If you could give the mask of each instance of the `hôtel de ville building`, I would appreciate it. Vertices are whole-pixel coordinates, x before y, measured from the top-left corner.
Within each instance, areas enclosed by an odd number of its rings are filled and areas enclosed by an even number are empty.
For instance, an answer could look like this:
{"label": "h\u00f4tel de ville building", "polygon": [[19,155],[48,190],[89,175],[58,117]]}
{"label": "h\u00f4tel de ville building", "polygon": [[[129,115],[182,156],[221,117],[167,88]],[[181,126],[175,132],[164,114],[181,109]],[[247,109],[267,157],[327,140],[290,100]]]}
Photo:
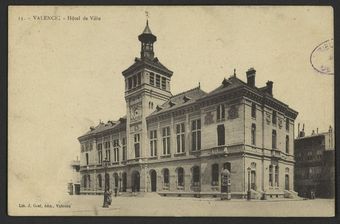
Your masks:
{"label": "h\u00f4tel de ville building", "polygon": [[155,56],[154,47],[157,38],[151,31],[147,21],[145,29],[137,38],[141,43],[140,57],[135,59],[134,63],[122,72],[125,84],[126,115],[108,122],[101,122],[95,127],[90,127],[88,132],[78,138],[81,148],[80,156],[81,194],[102,194],[106,185],[108,189],[118,188],[118,192],[156,192],[164,196],[217,196],[221,190],[221,172],[226,169],[230,174],[230,190],[232,198],[245,198],[250,187],[252,198],[265,198],[292,197],[296,195],[294,188],[294,122],[298,113],[283,102],[273,96],[273,82],[269,81],[262,87],[256,86],[256,70],[252,67],[243,75],[233,73],[228,79],[221,76],[221,83],[212,92],[206,92],[198,86],[175,95],[171,94],[171,79],[174,73]]}

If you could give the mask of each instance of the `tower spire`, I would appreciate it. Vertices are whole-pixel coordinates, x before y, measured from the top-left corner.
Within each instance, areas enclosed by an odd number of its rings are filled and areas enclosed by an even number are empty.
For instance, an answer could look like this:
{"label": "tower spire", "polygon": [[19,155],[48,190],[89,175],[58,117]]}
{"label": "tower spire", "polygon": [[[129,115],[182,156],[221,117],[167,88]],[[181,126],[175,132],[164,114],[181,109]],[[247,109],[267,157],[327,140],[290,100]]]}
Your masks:
{"label": "tower spire", "polygon": [[151,61],[154,57],[153,44],[157,39],[156,36],[152,34],[148,21],[149,15],[148,11],[145,11],[146,17],[146,25],[143,31],[143,33],[138,36],[138,38],[141,43],[141,58],[142,60],[147,59],[151,59]]}

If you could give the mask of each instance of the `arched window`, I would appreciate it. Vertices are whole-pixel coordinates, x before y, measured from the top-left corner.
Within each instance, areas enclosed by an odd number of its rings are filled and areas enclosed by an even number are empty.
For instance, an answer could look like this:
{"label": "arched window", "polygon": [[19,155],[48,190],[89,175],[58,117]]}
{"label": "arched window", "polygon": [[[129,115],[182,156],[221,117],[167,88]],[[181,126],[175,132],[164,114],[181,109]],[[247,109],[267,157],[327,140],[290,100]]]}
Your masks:
{"label": "arched window", "polygon": [[277,137],[276,130],[272,130],[272,148],[275,149],[277,148]]}
{"label": "arched window", "polygon": [[98,174],[97,179],[99,189],[100,188],[102,188],[102,178],[101,174]]}
{"label": "arched window", "polygon": [[279,167],[277,166],[275,166],[275,186],[279,186]]}
{"label": "arched window", "polygon": [[195,186],[199,186],[200,184],[200,168],[198,166],[194,166],[192,172],[193,170],[193,185]]}
{"label": "arched window", "polygon": [[256,125],[254,124],[252,124],[251,131],[251,143],[252,145],[256,145]]}
{"label": "arched window", "polygon": [[218,185],[219,181],[219,165],[217,164],[213,164],[212,167],[212,185],[214,186]]}
{"label": "arched window", "polygon": [[287,134],[286,139],[286,152],[288,155],[289,151],[289,137]]}
{"label": "arched window", "polygon": [[184,170],[181,166],[180,168],[178,168],[177,172],[178,178],[177,183],[178,181],[178,186],[184,186]]}
{"label": "arched window", "polygon": [[251,114],[252,118],[256,118],[256,104],[254,103],[252,103],[251,110]]}
{"label": "arched window", "polygon": [[164,184],[165,186],[169,186],[169,168],[168,170],[167,168],[163,170],[163,178]]}
{"label": "arched window", "polygon": [[221,120],[225,119],[225,107],[222,103],[221,105],[218,105],[217,110],[217,120]]}
{"label": "arched window", "polygon": [[269,185],[272,186],[273,186],[273,166],[271,165],[269,165]]}

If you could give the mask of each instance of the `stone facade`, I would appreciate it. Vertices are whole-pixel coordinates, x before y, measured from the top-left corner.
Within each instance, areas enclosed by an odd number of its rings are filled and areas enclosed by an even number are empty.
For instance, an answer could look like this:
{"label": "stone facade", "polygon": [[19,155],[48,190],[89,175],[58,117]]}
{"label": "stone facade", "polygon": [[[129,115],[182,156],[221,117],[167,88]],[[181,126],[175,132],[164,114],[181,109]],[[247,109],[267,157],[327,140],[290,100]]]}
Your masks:
{"label": "stone facade", "polygon": [[311,197],[330,198],[334,198],[335,194],[335,154],[334,135],[332,127],[330,127],[328,132],[318,133],[313,132],[311,136],[305,136],[303,129],[295,140],[295,156],[296,160],[295,179],[295,188],[300,197]]}
{"label": "stone facade", "polygon": [[233,197],[245,197],[249,185],[254,198],[290,196],[293,192],[294,181],[294,121],[298,113],[272,96],[273,83],[269,81],[265,87],[259,88],[255,86],[255,77],[256,71],[252,68],[247,71],[247,83],[241,80],[234,75],[222,81],[221,85],[211,92],[207,93],[197,87],[176,95],[171,94],[170,85],[173,72],[168,69],[154,57],[153,44],[156,40],[148,25],[139,37],[141,44],[141,58],[136,58],[135,63],[123,72],[126,85],[125,95],[127,115],[116,121],[102,122],[96,127],[91,127],[89,132],[78,138],[81,145],[81,168],[82,182],[81,193],[86,194],[103,193],[104,183],[108,183],[110,190],[116,186],[121,192],[131,191],[148,192],[155,191],[163,195],[216,195],[221,191],[220,174],[223,169],[229,169],[231,184],[231,193]]}

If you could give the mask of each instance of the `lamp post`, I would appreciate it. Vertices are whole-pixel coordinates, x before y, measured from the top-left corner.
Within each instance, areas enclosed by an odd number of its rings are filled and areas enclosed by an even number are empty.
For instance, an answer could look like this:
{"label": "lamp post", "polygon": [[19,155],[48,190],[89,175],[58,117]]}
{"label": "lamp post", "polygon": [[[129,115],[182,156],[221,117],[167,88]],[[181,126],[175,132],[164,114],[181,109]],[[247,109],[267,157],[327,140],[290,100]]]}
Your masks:
{"label": "lamp post", "polygon": [[109,188],[108,190],[107,175],[107,170],[108,162],[109,162],[106,157],[102,162],[103,162],[104,168],[104,186],[105,184],[104,189],[104,198],[103,207],[109,207],[108,196],[109,198],[108,192]]}
{"label": "lamp post", "polygon": [[248,185],[247,196],[247,200],[251,200],[251,187],[250,178],[251,168],[249,167],[247,168],[248,174]]}

